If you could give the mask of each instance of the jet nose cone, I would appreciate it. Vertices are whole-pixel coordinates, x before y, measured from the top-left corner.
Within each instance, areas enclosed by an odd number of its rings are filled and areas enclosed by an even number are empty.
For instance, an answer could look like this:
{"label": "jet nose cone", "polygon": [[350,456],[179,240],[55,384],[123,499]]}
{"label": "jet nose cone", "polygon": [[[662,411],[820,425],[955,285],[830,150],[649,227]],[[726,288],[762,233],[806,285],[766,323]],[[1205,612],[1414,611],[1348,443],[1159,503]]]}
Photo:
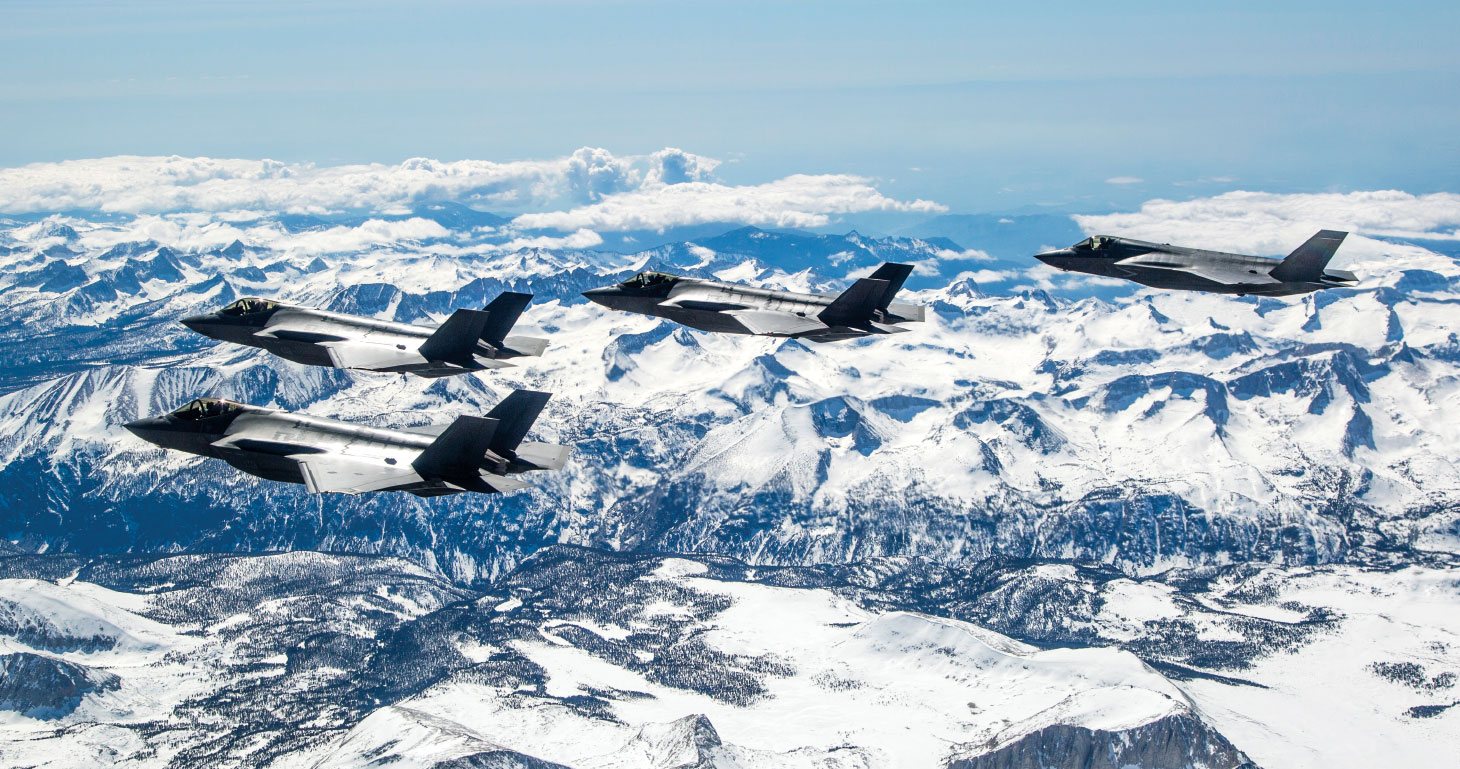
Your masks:
{"label": "jet nose cone", "polygon": [[179,322],[186,327],[194,331],[201,332],[202,328],[205,326],[209,319],[209,315],[196,315],[183,318]]}
{"label": "jet nose cone", "polygon": [[617,293],[615,289],[610,287],[593,289],[582,292],[582,295],[591,301],[605,306],[609,306],[609,300]]}
{"label": "jet nose cone", "polygon": [[160,417],[147,417],[122,424],[124,428],[138,437],[156,444],[155,436],[158,430],[165,426],[165,420]]}
{"label": "jet nose cone", "polygon": [[1035,258],[1051,266],[1058,268],[1063,268],[1067,266],[1069,261],[1073,256],[1073,252],[1068,249],[1057,250],[1036,254]]}

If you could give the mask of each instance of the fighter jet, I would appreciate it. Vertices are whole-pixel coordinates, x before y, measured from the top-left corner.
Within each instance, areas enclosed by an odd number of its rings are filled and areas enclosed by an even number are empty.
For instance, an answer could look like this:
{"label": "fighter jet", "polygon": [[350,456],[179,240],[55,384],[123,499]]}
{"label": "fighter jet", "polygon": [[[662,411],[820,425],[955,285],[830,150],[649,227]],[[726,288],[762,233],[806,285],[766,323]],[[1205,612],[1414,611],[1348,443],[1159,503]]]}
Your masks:
{"label": "fighter jet", "polygon": [[336,492],[354,494],[376,491],[403,491],[424,497],[471,491],[483,493],[508,492],[531,485],[510,476],[530,471],[560,469],[570,451],[566,446],[522,441],[549,398],[550,393],[517,390],[482,417],[461,415],[453,423],[405,430],[376,428],[212,398],[199,398],[170,413],[126,423],[125,428],[141,438],[165,448],[220,459],[249,474],[269,480],[304,484],[310,493]]}
{"label": "fighter jet", "polygon": [[432,378],[515,365],[507,360],[525,356],[541,356],[548,340],[507,335],[533,295],[507,292],[496,297],[484,310],[458,309],[439,327],[419,326],[380,320],[256,298],[242,298],[214,312],[183,318],[182,325],[211,338],[262,348],[288,360],[311,365],[385,372],[409,373]]}
{"label": "fighter jet", "polygon": [[924,321],[924,307],[891,301],[913,269],[910,265],[887,263],[839,294],[806,294],[786,292],[652,271],[642,272],[617,285],[585,291],[584,297],[612,309],[663,317],[702,331],[795,338],[823,342],[908,331],[897,324]]}
{"label": "fighter jet", "polygon": [[1287,296],[1329,288],[1354,286],[1358,280],[1352,272],[1325,268],[1347,233],[1322,229],[1284,259],[1243,255],[1160,244],[1109,236],[1093,236],[1069,248],[1038,254],[1036,258],[1061,270],[1128,279],[1151,287],[1194,290],[1242,295]]}

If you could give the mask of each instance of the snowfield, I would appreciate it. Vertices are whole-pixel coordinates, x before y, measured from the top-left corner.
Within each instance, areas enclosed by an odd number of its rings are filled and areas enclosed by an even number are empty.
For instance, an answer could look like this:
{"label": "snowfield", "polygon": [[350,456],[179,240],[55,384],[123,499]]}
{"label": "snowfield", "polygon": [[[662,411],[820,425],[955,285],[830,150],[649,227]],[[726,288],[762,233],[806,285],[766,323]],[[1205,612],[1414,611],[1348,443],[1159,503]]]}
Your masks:
{"label": "snowfield", "polygon": [[[1460,330],[1454,238],[1435,223],[1356,223],[1334,266],[1361,274],[1359,287],[1284,300],[1163,293],[1055,274],[986,243],[737,229],[616,254],[570,232],[528,237],[492,214],[439,203],[393,213],[38,215],[0,221],[0,724],[0,764],[22,766],[450,767],[1015,767],[1097,755],[1113,766],[1296,767],[1449,766],[1460,744],[1460,467]],[[531,438],[572,445],[570,464],[517,494],[423,500],[401,495],[319,496],[134,440],[119,425],[206,394],[386,427],[421,426],[487,410],[513,387],[554,393]],[[504,289],[536,295],[518,330],[551,340],[544,356],[494,373],[434,381],[305,367],[188,333],[175,320],[253,294],[406,322],[439,321],[457,307],[480,307]],[[652,268],[802,290],[835,291],[885,259],[918,264],[905,298],[929,306],[927,321],[905,334],[830,345],[706,334],[589,305],[578,293]],[[1153,238],[1195,215],[1230,249],[1268,249],[1304,227],[1261,196],[1079,220],[1083,227]],[[1042,244],[1048,216],[1009,237]]]}

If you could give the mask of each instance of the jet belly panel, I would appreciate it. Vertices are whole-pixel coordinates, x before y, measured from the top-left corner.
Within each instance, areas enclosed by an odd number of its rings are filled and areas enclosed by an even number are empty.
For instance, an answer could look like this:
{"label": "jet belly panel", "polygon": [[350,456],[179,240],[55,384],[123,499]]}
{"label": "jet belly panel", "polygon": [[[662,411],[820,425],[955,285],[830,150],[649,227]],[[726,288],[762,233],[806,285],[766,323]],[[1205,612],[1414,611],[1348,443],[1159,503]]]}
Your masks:
{"label": "jet belly panel", "polygon": [[395,459],[397,463],[408,464],[432,439],[428,436],[419,436],[420,446],[410,445],[399,438],[416,439],[414,435],[398,437],[394,432],[351,425],[338,424],[305,416],[277,413],[243,414],[230,427],[225,437],[214,445],[223,448],[237,448],[249,446],[270,447],[269,451],[287,454],[305,453],[312,454],[329,453]]}
{"label": "jet belly panel", "polygon": [[301,311],[281,311],[257,334],[262,346],[286,358],[300,362],[348,369],[389,370],[422,365],[428,361],[418,353],[421,337],[404,334],[397,325],[351,323],[331,316]]}
{"label": "jet belly panel", "polygon": [[788,293],[709,282],[693,282],[675,289],[666,302],[660,305],[666,318],[700,330],[752,335],[788,336],[825,330],[826,325],[815,318],[821,307],[805,300],[811,298]]}
{"label": "jet belly panel", "polygon": [[224,438],[213,445],[220,457],[239,469],[268,479],[303,483],[312,493],[331,492],[356,493],[379,490],[422,482],[410,465],[421,449],[388,439],[384,431],[345,425],[338,426],[292,415],[272,414],[246,414],[236,420]]}

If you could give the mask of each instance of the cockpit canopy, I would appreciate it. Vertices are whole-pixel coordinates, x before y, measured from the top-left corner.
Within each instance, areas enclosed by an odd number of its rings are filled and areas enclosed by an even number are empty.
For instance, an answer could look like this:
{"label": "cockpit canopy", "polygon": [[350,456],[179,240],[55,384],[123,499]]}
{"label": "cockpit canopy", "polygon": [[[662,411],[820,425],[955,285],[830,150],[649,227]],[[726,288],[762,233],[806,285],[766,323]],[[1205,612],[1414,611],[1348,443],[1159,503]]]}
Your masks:
{"label": "cockpit canopy", "polygon": [[257,298],[245,297],[231,303],[220,310],[220,314],[228,316],[238,316],[249,315],[272,310],[278,306],[276,302]]}
{"label": "cockpit canopy", "polygon": [[1073,250],[1082,251],[1092,250],[1097,251],[1105,250],[1115,243],[1115,238],[1107,236],[1093,236],[1082,241],[1072,247]]}
{"label": "cockpit canopy", "polygon": [[638,274],[620,284],[622,287],[641,289],[672,285],[679,280],[678,276],[652,271],[646,271]]}
{"label": "cockpit canopy", "polygon": [[188,421],[197,421],[229,414],[242,410],[242,405],[233,402],[215,398],[198,398],[171,413],[171,416]]}

